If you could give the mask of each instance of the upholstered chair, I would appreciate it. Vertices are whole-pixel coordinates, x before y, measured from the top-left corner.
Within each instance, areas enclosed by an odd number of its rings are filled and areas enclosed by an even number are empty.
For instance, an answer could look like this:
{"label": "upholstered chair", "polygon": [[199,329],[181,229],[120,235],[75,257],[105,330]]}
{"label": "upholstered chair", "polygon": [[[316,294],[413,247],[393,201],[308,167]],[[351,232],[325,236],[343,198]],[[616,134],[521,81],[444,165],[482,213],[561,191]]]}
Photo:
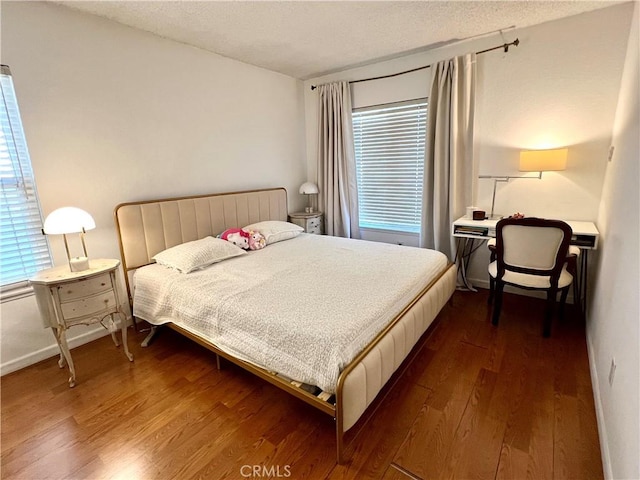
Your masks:
{"label": "upholstered chair", "polygon": [[552,316],[558,291],[562,292],[561,299],[561,307],[565,303],[569,288],[573,281],[573,276],[569,269],[567,258],[572,231],[570,226],[563,221],[534,218],[511,219],[513,218],[499,220],[496,227],[495,260],[490,263],[488,270],[495,293],[495,301],[493,307],[492,324],[498,325],[502,304],[504,286],[509,285],[525,289],[546,291],[547,297],[543,327],[543,336],[548,337],[550,333]]}
{"label": "upholstered chair", "polygon": [[[567,256],[567,270],[574,278],[573,286],[574,292],[574,299],[578,299],[577,284],[575,280],[577,275],[577,267],[581,252],[580,248],[574,245],[570,245]],[[494,262],[496,259],[496,238],[494,237],[487,240],[487,246],[490,252],[490,262]],[[489,276],[490,288],[490,292],[488,298],[488,302],[491,306],[493,300],[495,288],[495,281],[493,277]]]}

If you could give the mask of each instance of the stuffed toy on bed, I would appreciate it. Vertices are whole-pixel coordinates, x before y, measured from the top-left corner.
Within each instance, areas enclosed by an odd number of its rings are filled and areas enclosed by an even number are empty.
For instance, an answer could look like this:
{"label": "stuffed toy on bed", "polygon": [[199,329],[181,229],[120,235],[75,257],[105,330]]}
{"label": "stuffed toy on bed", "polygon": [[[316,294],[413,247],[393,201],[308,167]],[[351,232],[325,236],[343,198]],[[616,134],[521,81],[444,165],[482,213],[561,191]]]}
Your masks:
{"label": "stuffed toy on bed", "polygon": [[266,240],[264,236],[259,232],[250,230],[249,232],[249,248],[252,250],[256,250],[264,248],[266,245]]}
{"label": "stuffed toy on bed", "polygon": [[228,241],[243,249],[248,250],[250,247],[249,237],[250,238],[249,232],[243,230],[238,228],[232,228],[224,231],[220,236],[221,239]]}

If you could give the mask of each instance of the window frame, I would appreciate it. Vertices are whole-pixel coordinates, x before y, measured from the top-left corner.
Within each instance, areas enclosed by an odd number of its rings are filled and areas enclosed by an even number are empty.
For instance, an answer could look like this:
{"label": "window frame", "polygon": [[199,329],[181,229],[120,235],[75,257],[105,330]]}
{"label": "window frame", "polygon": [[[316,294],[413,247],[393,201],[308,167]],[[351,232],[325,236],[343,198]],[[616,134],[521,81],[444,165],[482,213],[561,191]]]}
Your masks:
{"label": "window frame", "polygon": [[[390,234],[399,233],[405,235],[419,236],[421,225],[422,196],[425,154],[427,112],[429,105],[428,98],[422,97],[404,101],[379,104],[352,109],[353,129],[359,211],[359,226],[361,230]],[[415,184],[419,186],[419,192],[410,196],[411,200],[406,206],[412,208],[413,213],[408,213],[405,217],[414,217],[405,224],[392,218],[388,223],[362,220],[368,215],[363,214],[363,198],[366,198],[361,189],[363,185],[362,178],[363,168],[372,167],[371,160],[367,166],[362,165],[361,151],[362,133],[357,131],[363,127],[357,115],[377,111],[387,111],[389,115],[394,108],[398,110],[406,107],[415,108],[416,116],[412,132],[419,132],[421,138],[415,141],[415,145],[421,145],[421,152],[419,164],[408,159],[412,155],[403,155],[399,162],[406,168],[408,163],[412,163],[413,174],[416,179]],[[394,141],[393,132],[389,133],[386,148],[392,147]],[[412,141],[403,141],[402,145],[406,148]],[[404,181],[410,180],[410,175],[402,177]],[[400,209],[390,209],[390,213],[397,211]],[[371,189],[374,178],[368,185]],[[387,130],[391,130],[394,128],[392,124]],[[381,160],[380,164],[384,164],[386,160]],[[407,120],[407,113],[402,116]],[[384,174],[379,174],[381,180]]]}
{"label": "window frame", "polygon": [[[22,256],[22,246],[26,241],[33,255],[30,266],[20,260],[21,265],[9,270],[15,275],[9,276],[9,280],[5,283],[6,271],[2,272],[0,279],[0,303],[22,298],[33,294],[33,290],[29,283],[28,278],[38,271],[52,266],[52,257],[48,239],[42,232],[43,218],[32,166],[12,75],[9,65],[1,65],[0,73],[2,82],[0,96],[2,115],[0,119],[0,194],[3,200],[1,213],[2,229],[9,232],[2,240],[0,247],[0,256],[7,246],[15,257]],[[16,229],[23,229],[22,233],[24,239],[17,238]]]}

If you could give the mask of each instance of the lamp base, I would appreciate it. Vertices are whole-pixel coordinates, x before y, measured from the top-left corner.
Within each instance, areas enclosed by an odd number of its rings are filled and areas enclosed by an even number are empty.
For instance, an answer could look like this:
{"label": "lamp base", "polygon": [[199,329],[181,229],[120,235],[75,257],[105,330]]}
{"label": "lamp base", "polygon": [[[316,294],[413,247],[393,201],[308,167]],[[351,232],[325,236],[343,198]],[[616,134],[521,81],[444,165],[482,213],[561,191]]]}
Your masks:
{"label": "lamp base", "polygon": [[74,257],[69,260],[69,264],[71,272],[79,272],[87,270],[90,268],[89,261],[87,257]]}

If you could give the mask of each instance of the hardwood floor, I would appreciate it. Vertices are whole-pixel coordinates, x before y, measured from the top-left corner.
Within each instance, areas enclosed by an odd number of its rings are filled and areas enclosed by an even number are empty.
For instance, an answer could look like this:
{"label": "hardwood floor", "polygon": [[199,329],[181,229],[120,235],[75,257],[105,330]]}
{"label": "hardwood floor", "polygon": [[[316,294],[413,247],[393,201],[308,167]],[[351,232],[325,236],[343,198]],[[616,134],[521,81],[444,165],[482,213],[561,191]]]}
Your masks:
{"label": "hardwood floor", "polygon": [[347,465],[335,465],[334,420],[227,362],[218,372],[214,355],[170,330],[164,329],[148,349],[138,346],[144,335],[131,332],[130,346],[136,362],[130,364],[108,337],[72,350],[77,371],[77,387],[68,389],[66,372],[59,369],[54,358],[1,378],[1,476],[7,479],[81,478],[90,479],[290,478],[337,479],[379,478],[389,480],[446,478],[477,479],[594,479],[603,477],[583,323],[569,308],[564,322],[554,320],[552,338],[543,339],[540,333],[544,301],[506,294],[499,327],[492,327],[485,293],[455,293],[453,306],[446,305],[427,341],[352,444],[352,455]]}

